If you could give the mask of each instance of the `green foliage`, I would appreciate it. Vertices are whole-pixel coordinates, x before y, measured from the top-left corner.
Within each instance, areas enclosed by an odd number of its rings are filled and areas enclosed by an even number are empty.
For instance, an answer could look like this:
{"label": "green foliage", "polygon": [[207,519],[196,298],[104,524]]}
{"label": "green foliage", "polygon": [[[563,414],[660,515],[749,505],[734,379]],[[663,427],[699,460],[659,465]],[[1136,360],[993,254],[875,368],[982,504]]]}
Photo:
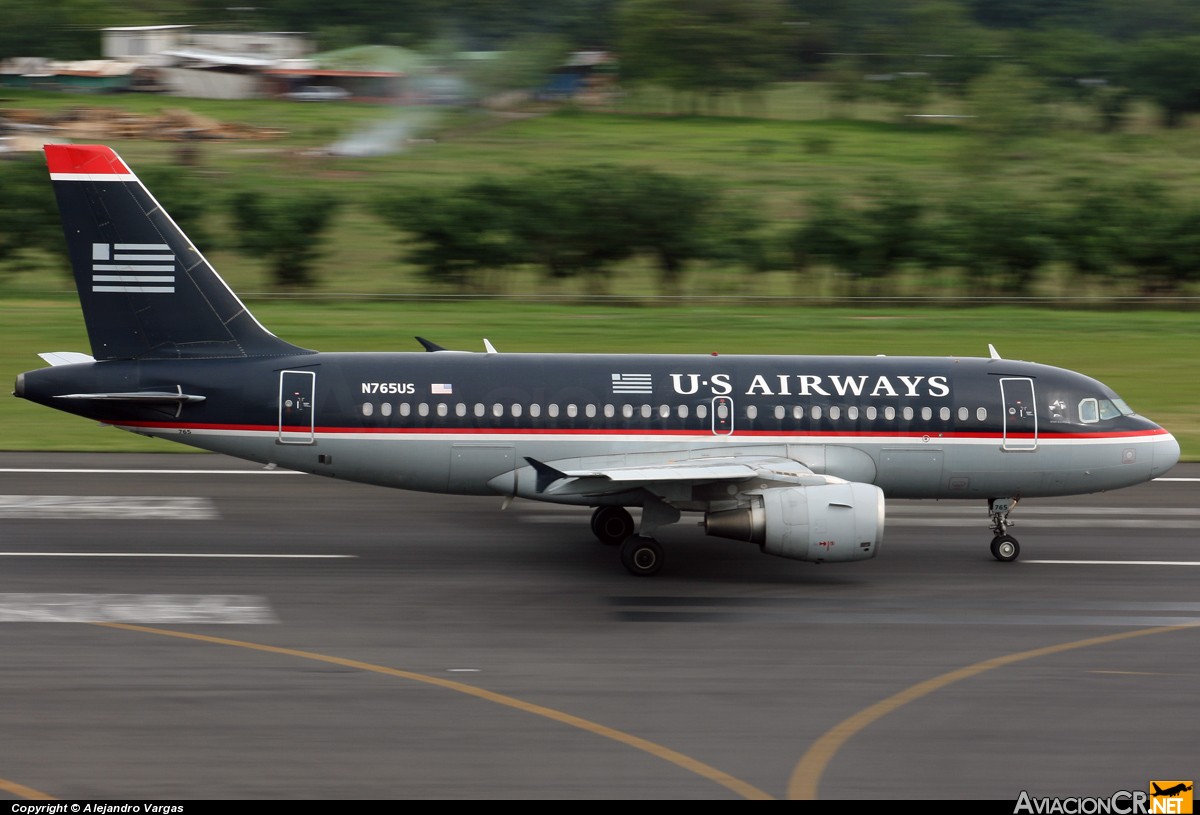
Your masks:
{"label": "green foliage", "polygon": [[[708,182],[638,168],[596,165],[541,170],[517,179],[480,181],[437,195],[424,192],[385,197],[375,208],[395,227],[407,233],[413,244],[405,256],[429,279],[465,290],[476,287],[485,272],[519,263],[541,267],[548,279],[581,278],[590,291],[603,292],[615,264],[641,252],[653,257],[659,268],[661,290],[678,294],[687,262],[706,257],[748,257],[750,252],[731,237],[722,219],[719,192]],[[736,221],[745,237],[752,229],[752,219],[744,216]]]}
{"label": "green foliage", "polygon": [[1038,274],[1058,253],[1057,229],[1052,211],[1041,199],[1010,193],[999,188],[975,189],[946,203],[942,221],[937,228],[943,242],[941,263],[959,267],[966,275],[967,292],[974,295],[993,294],[1005,296],[1024,296],[1029,294]]}
{"label": "green foliage", "polygon": [[430,282],[447,284],[461,291],[480,290],[485,272],[508,266],[517,260],[510,237],[513,213],[506,204],[512,192],[501,182],[484,181],[471,184],[457,190],[439,194],[424,192],[385,196],[376,205],[376,212],[409,237],[404,243],[410,246],[404,260],[415,265]]}
{"label": "green foliage", "polygon": [[309,288],[316,284],[314,268],[321,255],[321,241],[340,202],[333,196],[321,193],[296,194],[285,197],[270,197],[256,191],[245,191],[235,195],[231,204],[237,248],[242,252],[259,256],[269,264],[274,285],[281,288]]}
{"label": "green foliage", "polygon": [[63,270],[69,272],[66,248],[56,202],[44,160],[40,153],[35,157],[24,157],[0,161],[0,268],[19,271],[30,264],[29,251],[48,253],[56,259]]}
{"label": "green foliage", "polygon": [[623,80],[661,85],[678,92],[713,93],[754,90],[780,78],[787,44],[786,7],[780,0],[710,0],[704,4],[690,0],[623,0],[617,12]]}
{"label": "green foliage", "polygon": [[1042,85],[1019,66],[1002,63],[971,83],[968,94],[974,116],[971,127],[993,147],[1018,138],[1030,135],[1036,131],[1044,116],[1039,104],[1043,91]]}
{"label": "green foliage", "polygon": [[913,189],[893,179],[884,178],[873,181],[864,206],[856,207],[829,193],[822,193],[809,205],[809,217],[790,234],[789,246],[797,272],[804,273],[815,263],[822,263],[838,271],[853,290],[864,284],[874,286],[897,271],[906,263],[929,260],[926,249],[927,235],[923,221],[924,205]]}
{"label": "green foliage", "polygon": [[1133,277],[1144,294],[1153,295],[1178,293],[1186,282],[1200,278],[1200,207],[1175,200],[1160,186],[1151,182],[1115,183],[1100,181],[1082,181],[1071,188],[1071,205],[1062,221],[1061,240],[1065,257],[1079,274],[1104,278]]}
{"label": "green foliage", "polygon": [[1200,111],[1200,36],[1174,39],[1157,38],[1141,40],[1125,54],[1123,74],[1125,84],[1134,91],[1150,99],[1161,107],[1165,127],[1179,127],[1187,114]]}
{"label": "green foliage", "polygon": [[524,260],[541,266],[551,278],[581,277],[591,292],[604,292],[614,264],[631,256],[635,250],[626,213],[630,190],[624,168],[591,166],[586,167],[552,168],[538,171],[515,184],[512,199],[514,206],[512,228],[518,251]]}

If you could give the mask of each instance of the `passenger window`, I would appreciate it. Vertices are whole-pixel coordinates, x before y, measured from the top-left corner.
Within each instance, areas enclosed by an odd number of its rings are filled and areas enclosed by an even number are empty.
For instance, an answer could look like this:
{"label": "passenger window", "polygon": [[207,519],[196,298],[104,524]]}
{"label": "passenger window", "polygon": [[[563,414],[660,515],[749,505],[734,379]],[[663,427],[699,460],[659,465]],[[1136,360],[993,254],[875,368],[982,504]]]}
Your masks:
{"label": "passenger window", "polygon": [[511,415],[514,417],[520,417],[522,414],[522,405],[514,403],[511,407]]}
{"label": "passenger window", "polygon": [[575,418],[578,414],[578,410],[576,404],[568,404],[566,409],[566,413],[568,417]]}
{"label": "passenger window", "polygon": [[530,405],[529,409],[529,413],[531,417],[535,418],[540,417],[541,412],[541,408],[540,404],[535,403]]}
{"label": "passenger window", "polygon": [[363,403],[362,408],[362,412],[365,417],[369,417],[373,415],[374,409],[373,403]]}
{"label": "passenger window", "polygon": [[804,411],[802,406],[797,405],[793,409],[793,418],[800,421],[804,416]]}
{"label": "passenger window", "polygon": [[977,420],[981,422],[986,421],[987,417],[987,410],[983,407],[979,407],[976,412],[976,416]]}
{"label": "passenger window", "polygon": [[410,415],[411,411],[411,407],[409,403],[401,403],[399,407],[399,412],[401,416],[406,417]]}
{"label": "passenger window", "polygon": [[498,403],[494,403],[492,412],[494,417],[503,417],[503,406]]}
{"label": "passenger window", "polygon": [[756,419],[758,411],[756,405],[749,405],[746,409],[746,417],[751,420]]}
{"label": "passenger window", "polygon": [[784,406],[776,406],[774,412],[774,417],[778,420],[783,420],[786,416],[786,410]]}
{"label": "passenger window", "polygon": [[908,406],[903,408],[902,413],[904,420],[908,421],[912,420],[914,416],[914,412],[912,407]]}
{"label": "passenger window", "polygon": [[877,417],[877,408],[873,406],[868,406],[866,409],[866,418],[870,421],[874,421]]}
{"label": "passenger window", "polygon": [[467,410],[467,406],[463,403],[457,403],[455,410],[456,416],[461,417],[466,416]]}
{"label": "passenger window", "polygon": [[964,422],[969,420],[970,413],[968,408],[964,407],[960,407],[958,411],[958,417],[959,421]]}
{"label": "passenger window", "polygon": [[889,420],[894,420],[896,416],[896,412],[894,406],[887,406],[884,410],[884,415],[885,419]]}
{"label": "passenger window", "polygon": [[696,406],[696,414],[697,418],[704,419],[707,417],[708,412],[707,405],[701,404]]}
{"label": "passenger window", "polygon": [[932,416],[932,409],[929,407],[923,407],[921,411],[921,418],[926,421],[931,420]]}
{"label": "passenger window", "polygon": [[605,404],[604,409],[604,416],[608,418],[613,418],[615,415],[615,406],[611,404]]}
{"label": "passenger window", "polygon": [[647,405],[642,405],[640,412],[642,418],[650,419],[652,415],[652,411],[651,406]]}
{"label": "passenger window", "polygon": [[821,419],[822,415],[822,411],[821,407],[817,406],[813,406],[811,409],[811,415],[812,419],[817,420]]}
{"label": "passenger window", "polygon": [[683,419],[687,419],[689,412],[687,405],[679,405],[678,410],[678,416]]}
{"label": "passenger window", "polygon": [[559,406],[555,403],[548,405],[548,415],[552,418],[558,417],[560,410]]}
{"label": "passenger window", "polygon": [[830,406],[828,415],[830,419],[837,421],[840,417],[840,408],[836,406]]}
{"label": "passenger window", "polygon": [[633,408],[630,404],[626,404],[622,406],[622,416],[627,419],[632,418],[633,414]]}
{"label": "passenger window", "polygon": [[486,410],[485,406],[481,403],[476,403],[474,406],[474,415],[477,417],[484,417]]}
{"label": "passenger window", "polygon": [[949,421],[951,417],[951,412],[950,408],[946,407],[942,407],[939,412],[940,419],[943,421]]}
{"label": "passenger window", "polygon": [[597,409],[595,405],[590,403],[585,406],[585,415],[590,418],[596,417]]}
{"label": "passenger window", "polygon": [[661,405],[659,409],[659,413],[660,417],[665,419],[670,417],[670,410],[669,406],[665,405]]}
{"label": "passenger window", "polygon": [[385,417],[391,417],[393,410],[392,403],[383,403],[381,406],[381,414]]}
{"label": "passenger window", "polygon": [[857,420],[859,416],[859,410],[857,406],[850,406],[847,411],[848,418],[851,420]]}
{"label": "passenger window", "polygon": [[429,405],[426,403],[419,403],[417,409],[420,416],[424,417],[429,415]]}
{"label": "passenger window", "polygon": [[437,415],[441,417],[445,417],[448,413],[448,405],[445,403],[437,403],[436,409]]}
{"label": "passenger window", "polygon": [[1080,401],[1079,406],[1079,415],[1081,423],[1096,423],[1099,419],[1099,414],[1097,400],[1093,398],[1088,398]]}

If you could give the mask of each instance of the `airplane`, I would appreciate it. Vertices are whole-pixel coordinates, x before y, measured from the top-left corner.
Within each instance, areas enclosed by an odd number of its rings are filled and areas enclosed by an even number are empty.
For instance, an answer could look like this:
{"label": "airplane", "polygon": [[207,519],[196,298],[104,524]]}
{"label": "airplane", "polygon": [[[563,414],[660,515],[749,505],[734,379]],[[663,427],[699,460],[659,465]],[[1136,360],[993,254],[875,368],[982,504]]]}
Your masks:
{"label": "airplane", "polygon": [[[1170,432],[1134,412],[1110,388],[1082,373],[1004,358],[989,344],[989,357],[643,355],[500,353],[485,339],[485,352],[453,351],[418,337],[424,351],[325,354],[291,345],[260,324],[118,155],[102,145],[46,145],[45,150],[92,351],[40,354],[51,366],[17,375],[14,395],[131,432],[306,473],[416,491],[526,499],[593,508],[590,531],[603,543],[619,547],[621,564],[636,577],[656,574],[665,560],[654,533],[688,513],[702,513],[705,534],[757,544],[763,553],[810,562],[852,562],[876,556],[883,538],[886,498],[986,500],[993,556],[1004,563],[1017,559],[1021,546],[1007,530],[1018,499],[1104,492],[1152,480],[1176,465],[1181,448]],[[628,508],[641,507],[637,523]]]}
{"label": "airplane", "polygon": [[1164,790],[1157,783],[1151,782],[1154,789],[1151,795],[1155,797],[1163,796],[1172,797],[1179,795],[1180,793],[1193,790],[1193,786],[1182,782],[1176,784]]}

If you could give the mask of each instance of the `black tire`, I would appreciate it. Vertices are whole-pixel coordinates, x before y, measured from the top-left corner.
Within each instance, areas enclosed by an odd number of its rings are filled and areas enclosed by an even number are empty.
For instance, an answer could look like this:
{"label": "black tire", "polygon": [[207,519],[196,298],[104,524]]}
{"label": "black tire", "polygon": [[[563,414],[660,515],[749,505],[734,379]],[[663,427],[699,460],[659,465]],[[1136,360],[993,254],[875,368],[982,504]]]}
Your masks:
{"label": "black tire", "polygon": [[600,542],[606,545],[618,545],[630,538],[635,533],[635,524],[631,515],[624,507],[616,506],[603,506],[596,509],[592,516],[591,523],[592,532]]}
{"label": "black tire", "polygon": [[990,546],[992,555],[999,561],[1004,562],[1010,562],[1014,561],[1018,558],[1020,551],[1020,547],[1018,541],[1010,535],[1001,535],[993,538]]}
{"label": "black tire", "polygon": [[654,575],[661,569],[664,560],[662,546],[653,539],[640,536],[632,536],[622,544],[621,553],[621,562],[631,574],[641,577],[648,577]]}

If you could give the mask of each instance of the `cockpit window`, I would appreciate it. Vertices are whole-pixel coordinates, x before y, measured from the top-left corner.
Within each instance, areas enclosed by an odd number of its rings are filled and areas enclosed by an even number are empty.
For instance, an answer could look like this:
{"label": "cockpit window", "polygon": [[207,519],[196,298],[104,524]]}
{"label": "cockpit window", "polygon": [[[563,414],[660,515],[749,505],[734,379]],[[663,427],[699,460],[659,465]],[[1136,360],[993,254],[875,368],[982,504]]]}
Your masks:
{"label": "cockpit window", "polygon": [[1081,423],[1096,423],[1099,419],[1099,412],[1096,398],[1087,398],[1080,401],[1079,406],[1079,418]]}
{"label": "cockpit window", "polygon": [[1081,423],[1093,423],[1104,420],[1111,420],[1123,415],[1129,415],[1133,413],[1123,401],[1116,398],[1112,400],[1101,398],[1087,398],[1080,401],[1079,406],[1079,418]]}
{"label": "cockpit window", "polygon": [[1121,415],[1129,416],[1134,415],[1134,411],[1129,407],[1123,399],[1115,397],[1111,400]]}

